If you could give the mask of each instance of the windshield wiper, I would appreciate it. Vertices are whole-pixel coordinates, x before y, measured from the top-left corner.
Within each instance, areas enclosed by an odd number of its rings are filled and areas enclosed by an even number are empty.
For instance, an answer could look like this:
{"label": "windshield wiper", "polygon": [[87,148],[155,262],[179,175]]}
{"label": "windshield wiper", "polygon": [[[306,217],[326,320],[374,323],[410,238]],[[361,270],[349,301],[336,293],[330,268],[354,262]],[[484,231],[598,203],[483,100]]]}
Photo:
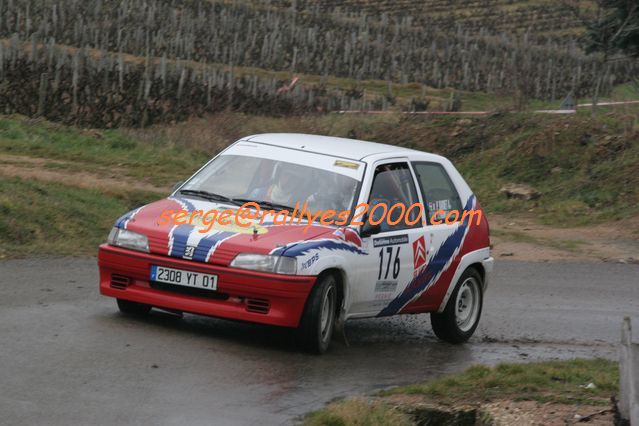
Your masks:
{"label": "windshield wiper", "polygon": [[178,192],[187,195],[193,195],[201,197],[211,201],[216,201],[237,204],[235,200],[220,194],[212,193],[207,191],[199,190],[183,189]]}
{"label": "windshield wiper", "polygon": [[242,198],[234,198],[231,200],[241,203],[253,202],[258,204],[260,207],[264,207],[270,209],[276,209],[293,211],[295,208],[282,204],[275,203],[264,200],[254,200]]}

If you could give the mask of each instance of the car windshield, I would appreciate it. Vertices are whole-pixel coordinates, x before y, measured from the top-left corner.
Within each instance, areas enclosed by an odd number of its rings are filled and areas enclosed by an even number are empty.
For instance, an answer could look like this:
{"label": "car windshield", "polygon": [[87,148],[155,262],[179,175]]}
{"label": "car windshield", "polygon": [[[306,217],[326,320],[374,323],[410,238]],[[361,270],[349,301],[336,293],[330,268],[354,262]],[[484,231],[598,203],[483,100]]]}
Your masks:
{"label": "car windshield", "polygon": [[224,197],[228,199],[270,203],[278,210],[288,207],[293,208],[297,202],[300,209],[306,201],[308,210],[313,212],[333,210],[337,212],[351,209],[358,185],[358,181],[348,176],[323,169],[276,160],[242,155],[221,155],[211,162],[182,187],[180,191],[196,195],[195,191],[203,191],[218,199]]}

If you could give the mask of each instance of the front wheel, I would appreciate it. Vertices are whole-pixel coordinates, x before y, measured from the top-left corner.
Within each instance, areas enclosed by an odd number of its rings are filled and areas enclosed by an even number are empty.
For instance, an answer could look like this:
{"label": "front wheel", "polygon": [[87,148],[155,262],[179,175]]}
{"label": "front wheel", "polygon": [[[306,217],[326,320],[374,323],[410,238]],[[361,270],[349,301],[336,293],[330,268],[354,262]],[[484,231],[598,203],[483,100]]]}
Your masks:
{"label": "front wheel", "polygon": [[311,353],[320,354],[324,353],[328,349],[331,339],[335,321],[337,306],[337,287],[335,278],[331,273],[320,277],[314,286],[312,291],[307,301],[298,331],[299,338],[304,348]]}
{"label": "front wheel", "polygon": [[149,305],[117,298],[117,303],[119,310],[123,313],[131,315],[144,315],[149,313],[152,307]]}
{"label": "front wheel", "polygon": [[462,275],[456,284],[456,288],[451,295],[443,312],[439,313],[431,313],[431,322],[434,333],[440,339],[449,343],[458,344],[466,342],[473,334],[478,325],[482,310],[483,300],[482,280],[480,274],[473,268],[469,268]]}

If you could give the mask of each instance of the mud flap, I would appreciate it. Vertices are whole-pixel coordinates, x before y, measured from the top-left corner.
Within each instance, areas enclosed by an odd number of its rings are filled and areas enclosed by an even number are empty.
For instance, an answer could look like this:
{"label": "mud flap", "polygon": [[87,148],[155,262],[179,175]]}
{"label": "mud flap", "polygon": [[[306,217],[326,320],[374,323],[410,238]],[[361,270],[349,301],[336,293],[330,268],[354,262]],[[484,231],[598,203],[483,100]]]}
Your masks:
{"label": "mud flap", "polygon": [[333,332],[332,340],[338,341],[342,343],[348,347],[350,346],[346,335],[345,326],[345,310],[342,308],[339,315],[336,319]]}

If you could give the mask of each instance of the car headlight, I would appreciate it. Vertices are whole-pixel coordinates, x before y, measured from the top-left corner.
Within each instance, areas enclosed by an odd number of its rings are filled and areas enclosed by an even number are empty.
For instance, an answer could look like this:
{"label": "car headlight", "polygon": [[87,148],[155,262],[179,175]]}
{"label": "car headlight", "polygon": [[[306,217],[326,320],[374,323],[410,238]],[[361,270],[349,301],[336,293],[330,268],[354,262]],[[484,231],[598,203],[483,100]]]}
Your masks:
{"label": "car headlight", "polygon": [[148,238],[144,235],[124,229],[113,227],[107,239],[108,244],[139,251],[149,252]]}
{"label": "car headlight", "polygon": [[296,274],[297,268],[297,263],[296,258],[276,255],[269,255],[250,253],[239,253],[233,260],[230,265],[232,267],[282,274]]}

